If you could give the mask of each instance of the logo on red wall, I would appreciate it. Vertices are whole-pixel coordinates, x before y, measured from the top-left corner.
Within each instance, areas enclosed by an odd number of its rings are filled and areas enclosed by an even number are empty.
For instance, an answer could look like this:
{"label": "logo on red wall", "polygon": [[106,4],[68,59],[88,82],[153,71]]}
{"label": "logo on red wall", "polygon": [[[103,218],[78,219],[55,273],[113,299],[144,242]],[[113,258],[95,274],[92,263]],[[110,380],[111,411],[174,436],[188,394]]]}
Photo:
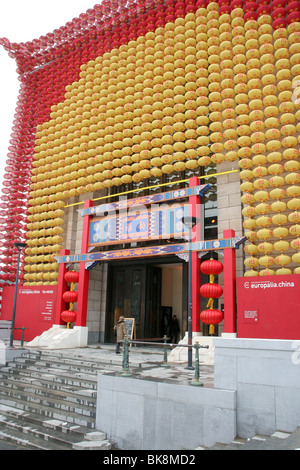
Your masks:
{"label": "logo on red wall", "polygon": [[237,331],[238,337],[253,338],[280,339],[290,339],[295,340],[300,339],[300,275],[295,275],[275,276],[277,275],[248,278],[237,278]]}

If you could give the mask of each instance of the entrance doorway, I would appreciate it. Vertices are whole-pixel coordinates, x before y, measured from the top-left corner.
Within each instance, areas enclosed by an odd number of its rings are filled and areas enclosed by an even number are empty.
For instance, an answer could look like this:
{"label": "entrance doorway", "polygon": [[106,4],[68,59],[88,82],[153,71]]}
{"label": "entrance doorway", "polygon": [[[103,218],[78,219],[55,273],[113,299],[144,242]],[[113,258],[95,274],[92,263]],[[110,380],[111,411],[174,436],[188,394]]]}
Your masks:
{"label": "entrance doorway", "polygon": [[150,260],[141,260],[133,262],[123,262],[109,264],[108,281],[108,291],[105,341],[113,342],[113,326],[121,316],[135,319],[136,333],[135,339],[153,339],[162,338],[168,331],[166,327],[166,321],[171,318],[172,314],[176,314],[183,332],[182,319],[186,317],[186,296],[183,287],[185,275],[183,275],[184,265],[181,261],[174,263],[173,258],[170,264],[170,258],[165,260]]}

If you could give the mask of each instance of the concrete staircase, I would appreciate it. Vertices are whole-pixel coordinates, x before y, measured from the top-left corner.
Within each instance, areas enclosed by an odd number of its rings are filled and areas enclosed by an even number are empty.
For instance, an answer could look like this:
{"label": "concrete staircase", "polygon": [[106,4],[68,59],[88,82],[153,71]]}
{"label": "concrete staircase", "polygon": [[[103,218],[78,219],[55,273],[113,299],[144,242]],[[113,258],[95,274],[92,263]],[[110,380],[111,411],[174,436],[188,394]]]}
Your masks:
{"label": "concrete staircase", "polygon": [[[113,449],[113,444],[107,440],[104,433],[95,431],[97,381],[98,372],[108,372],[107,365],[85,360],[79,357],[71,357],[59,352],[35,351],[25,353],[4,367],[0,367],[0,440],[15,443],[22,449],[49,450],[108,450]],[[113,370],[110,364],[109,371]]]}

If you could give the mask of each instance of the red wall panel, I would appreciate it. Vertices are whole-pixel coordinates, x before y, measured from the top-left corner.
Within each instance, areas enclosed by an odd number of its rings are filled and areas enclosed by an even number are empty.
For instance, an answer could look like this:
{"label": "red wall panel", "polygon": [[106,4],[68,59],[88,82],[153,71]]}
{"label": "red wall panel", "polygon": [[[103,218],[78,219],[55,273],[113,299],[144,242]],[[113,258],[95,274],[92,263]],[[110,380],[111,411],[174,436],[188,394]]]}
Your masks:
{"label": "red wall panel", "polygon": [[281,276],[276,276],[247,277],[237,278],[237,337],[254,338],[283,339],[300,340],[300,275],[289,275]]}
{"label": "red wall panel", "polygon": [[[25,287],[19,286],[18,291],[16,309],[15,326],[17,328],[25,327],[29,329],[25,331],[24,340],[29,341],[40,335],[47,330],[53,325],[55,317],[56,295],[57,289],[56,285],[43,286]],[[12,315],[15,286],[4,286],[2,296],[2,306],[0,320],[12,320]],[[16,330],[14,338],[20,341],[21,337],[21,330]]]}

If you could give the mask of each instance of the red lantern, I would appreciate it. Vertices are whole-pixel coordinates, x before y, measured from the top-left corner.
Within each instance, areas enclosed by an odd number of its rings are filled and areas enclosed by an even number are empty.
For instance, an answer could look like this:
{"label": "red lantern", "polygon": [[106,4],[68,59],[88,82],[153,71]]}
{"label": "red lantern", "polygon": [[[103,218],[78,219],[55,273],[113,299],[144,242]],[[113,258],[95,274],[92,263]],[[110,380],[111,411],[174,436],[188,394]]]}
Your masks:
{"label": "red lantern", "polygon": [[69,271],[67,272],[66,272],[64,277],[66,282],[71,283],[78,283],[79,279],[79,273],[76,271]]}
{"label": "red lantern", "polygon": [[224,317],[223,313],[218,309],[206,309],[201,312],[200,317],[201,321],[206,324],[210,325],[209,334],[213,334],[214,332],[214,326],[222,321]]}
{"label": "red lantern", "polygon": [[205,310],[200,313],[200,319],[205,323],[210,325],[209,334],[214,334],[214,325],[220,323],[223,319],[223,314],[220,310],[213,308],[213,299],[220,297],[223,293],[223,288],[218,284],[214,284],[214,276],[219,274],[223,271],[223,267],[222,263],[216,260],[210,259],[211,260],[205,261],[201,264],[201,272],[210,276],[210,282],[201,286],[200,290],[200,294],[204,297],[210,298]]}
{"label": "red lantern", "polygon": [[222,263],[216,260],[211,259],[206,261],[205,261],[202,263],[200,268],[203,274],[212,275],[217,275],[223,272],[223,267]]}
{"label": "red lantern", "polygon": [[69,324],[76,321],[76,312],[72,310],[66,310],[61,313],[61,318],[66,324],[67,322],[67,326],[69,329]]}
{"label": "red lantern", "polygon": [[76,291],[66,291],[63,295],[63,300],[68,303],[72,303],[77,302],[78,298],[78,292]]}
{"label": "red lantern", "polygon": [[215,299],[221,297],[223,293],[223,288],[219,284],[211,283],[205,283],[207,284],[203,284],[200,288],[200,295],[206,298],[213,298]]}

